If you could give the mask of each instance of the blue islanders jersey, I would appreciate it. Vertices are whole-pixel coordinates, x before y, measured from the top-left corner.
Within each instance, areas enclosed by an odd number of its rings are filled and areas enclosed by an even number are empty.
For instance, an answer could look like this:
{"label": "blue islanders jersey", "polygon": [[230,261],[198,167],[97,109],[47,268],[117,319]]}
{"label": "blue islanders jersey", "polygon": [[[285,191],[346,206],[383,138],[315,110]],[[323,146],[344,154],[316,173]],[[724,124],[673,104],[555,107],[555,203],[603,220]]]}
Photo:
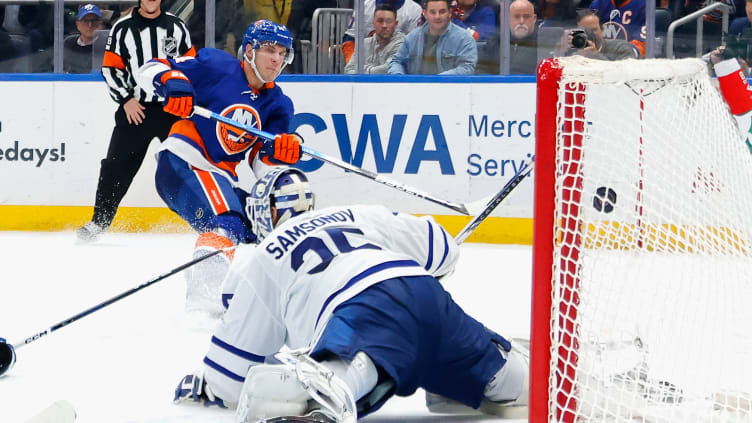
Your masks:
{"label": "blue islanders jersey", "polygon": [[644,57],[645,52],[646,32],[646,5],[645,0],[628,0],[619,4],[613,0],[594,0],[589,7],[597,11],[603,28],[603,34],[606,39],[620,39],[628,41],[635,47],[641,57]]}
{"label": "blue islanders jersey", "polygon": [[[247,65],[225,52],[217,49],[204,48],[194,57],[185,56],[172,59],[155,59],[140,68],[137,73],[138,84],[145,89],[154,91],[154,81],[162,72],[173,69],[183,72],[191,82],[195,92],[194,103],[238,122],[275,134],[288,132],[293,113],[293,103],[273,81],[266,84],[260,91],[250,86],[243,69]],[[252,169],[257,159],[272,164],[257,155],[262,144],[260,139],[244,131],[214,120],[195,116],[176,122],[162,148],[167,149],[197,168],[209,171],[218,171],[237,182],[236,165],[247,157]]]}

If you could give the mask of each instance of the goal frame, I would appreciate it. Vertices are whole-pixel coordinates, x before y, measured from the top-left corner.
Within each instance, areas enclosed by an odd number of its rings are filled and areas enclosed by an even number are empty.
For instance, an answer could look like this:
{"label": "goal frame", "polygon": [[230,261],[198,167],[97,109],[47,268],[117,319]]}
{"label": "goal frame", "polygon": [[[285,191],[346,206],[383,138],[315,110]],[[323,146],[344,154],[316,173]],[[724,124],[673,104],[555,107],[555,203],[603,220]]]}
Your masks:
{"label": "goal frame", "polygon": [[[748,182],[752,177],[752,158],[743,142],[744,136],[710,79],[704,63],[696,59],[606,62],[575,57],[543,60],[538,67],[537,84],[534,209],[531,308],[531,344],[529,421],[534,423],[595,421],[643,418],[653,421],[723,421],[748,422],[752,415],[752,352],[752,339],[743,323],[752,321],[752,311],[744,297],[752,292],[752,218],[748,211],[752,203]],[[669,297],[679,310],[706,310],[667,319],[662,305]],[[702,349],[695,348],[696,339],[688,333],[705,340]],[[616,123],[629,122],[626,130]],[[708,365],[694,366],[703,359]]]}
{"label": "goal frame", "polygon": [[[551,284],[553,273],[552,241],[555,211],[555,186],[558,88],[561,78],[563,68],[556,59],[546,59],[538,67],[536,119],[536,139],[535,160],[538,166],[535,173],[533,247],[531,341],[529,422],[536,423],[548,421],[550,408],[556,406],[558,421],[573,422],[575,417],[572,411],[567,411],[563,395],[556,398],[550,398],[550,384],[560,382],[549,380],[549,367],[552,355],[550,334],[552,329],[551,324],[551,309],[552,305]],[[558,372],[564,372],[573,379],[575,370],[561,360],[557,364]],[[565,285],[573,289],[577,280],[568,280]],[[576,309],[572,308],[568,312],[573,322],[576,315]],[[576,221],[562,222],[576,230]],[[581,144],[581,139],[572,136],[569,142]],[[584,113],[583,107],[577,107],[573,113]],[[570,180],[569,184],[576,185],[582,181]],[[573,158],[576,167],[580,157]],[[564,341],[571,343],[575,340],[570,338]],[[571,410],[576,409],[576,404],[571,404]],[[572,254],[579,254],[576,249]],[[571,295],[578,295],[572,290]]]}

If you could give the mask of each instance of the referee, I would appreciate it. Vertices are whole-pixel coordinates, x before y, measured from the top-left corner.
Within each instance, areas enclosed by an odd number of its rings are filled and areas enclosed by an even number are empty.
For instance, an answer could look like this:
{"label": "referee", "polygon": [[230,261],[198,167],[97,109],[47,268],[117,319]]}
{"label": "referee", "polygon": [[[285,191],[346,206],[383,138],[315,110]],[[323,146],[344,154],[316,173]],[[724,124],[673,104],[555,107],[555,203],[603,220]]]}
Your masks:
{"label": "referee", "polygon": [[162,110],[162,105],[158,97],[146,93],[137,87],[133,72],[149,60],[155,58],[173,58],[179,56],[195,56],[196,52],[191,43],[189,33],[184,23],[177,17],[161,10],[161,0],[140,0],[139,5],[129,14],[118,20],[110,31],[102,66],[102,74],[109,88],[110,95],[119,105],[115,115],[115,124],[106,156],[101,162],[92,220],[77,231],[78,238],[84,241],[91,241],[110,227],[119,205],[142,163],[152,138],[158,137],[160,141],[167,136],[172,125],[179,118]]}

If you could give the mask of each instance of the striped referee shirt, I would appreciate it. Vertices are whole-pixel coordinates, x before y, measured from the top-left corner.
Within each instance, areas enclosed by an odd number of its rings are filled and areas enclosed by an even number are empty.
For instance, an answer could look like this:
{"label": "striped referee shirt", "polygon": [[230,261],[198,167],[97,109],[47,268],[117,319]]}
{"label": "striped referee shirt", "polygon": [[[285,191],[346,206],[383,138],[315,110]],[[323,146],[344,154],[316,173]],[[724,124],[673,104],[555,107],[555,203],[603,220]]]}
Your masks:
{"label": "striped referee shirt", "polygon": [[131,98],[135,98],[142,103],[158,102],[158,97],[153,94],[148,94],[138,87],[133,72],[152,58],[174,58],[178,56],[195,56],[196,50],[191,44],[190,35],[184,23],[177,17],[164,11],[157,17],[153,19],[146,18],[139,14],[137,8],[129,15],[125,16],[118,20],[110,31],[102,66],[102,74],[109,88],[109,92],[114,101],[122,105]]}

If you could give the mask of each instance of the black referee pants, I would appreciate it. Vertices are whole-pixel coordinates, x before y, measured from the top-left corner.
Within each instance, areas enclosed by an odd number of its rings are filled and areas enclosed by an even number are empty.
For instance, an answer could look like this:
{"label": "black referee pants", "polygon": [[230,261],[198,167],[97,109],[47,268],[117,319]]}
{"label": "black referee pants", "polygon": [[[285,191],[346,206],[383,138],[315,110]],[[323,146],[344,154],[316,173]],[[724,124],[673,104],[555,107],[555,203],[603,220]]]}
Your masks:
{"label": "black referee pants", "polygon": [[177,121],[179,117],[164,112],[160,103],[144,104],[145,108],[144,112],[145,117],[140,125],[129,124],[122,105],[117,110],[115,114],[115,124],[106,156],[101,162],[101,166],[95,198],[94,212],[92,221],[102,227],[109,227],[113,220],[119,205],[128,190],[144,159],[151,140],[156,137],[161,141],[166,138],[173,123]]}

